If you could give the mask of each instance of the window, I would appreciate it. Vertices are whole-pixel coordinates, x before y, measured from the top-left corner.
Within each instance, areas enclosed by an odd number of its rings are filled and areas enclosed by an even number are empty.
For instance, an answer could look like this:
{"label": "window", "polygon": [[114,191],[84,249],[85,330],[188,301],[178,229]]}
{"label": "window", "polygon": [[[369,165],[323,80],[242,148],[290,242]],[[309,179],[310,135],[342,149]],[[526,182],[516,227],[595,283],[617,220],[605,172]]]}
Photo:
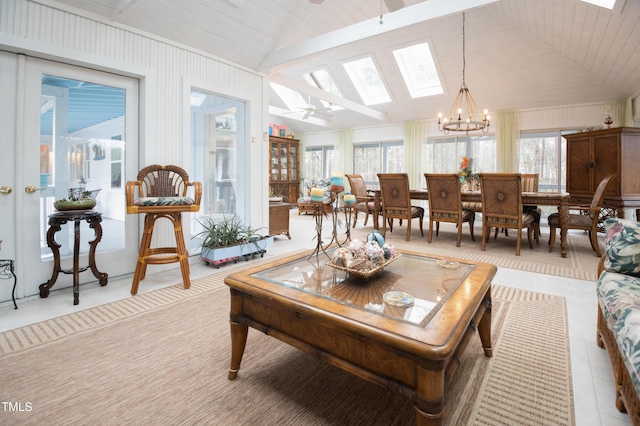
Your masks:
{"label": "window", "polygon": [[605,8],[612,10],[613,9],[616,2],[616,0],[581,0],[584,2],[599,6]]}
{"label": "window", "polygon": [[496,172],[496,145],[495,136],[491,135],[479,136],[449,137],[445,138],[429,139],[425,142],[423,151],[424,155],[424,162],[422,166],[426,173],[459,173],[460,165],[463,156],[467,156],[471,161],[471,168],[474,173],[489,172]]}
{"label": "window", "polygon": [[381,76],[371,56],[360,59],[343,64],[344,67],[349,77],[366,106],[390,102],[391,99],[386,89]]}
{"label": "window", "polygon": [[428,43],[423,43],[392,51],[410,94],[412,98],[424,97],[443,93],[442,87]]}
{"label": "window", "polygon": [[310,180],[315,179],[326,178],[330,176],[330,171],[336,169],[336,152],[332,146],[324,146],[320,147],[309,147],[306,149],[304,161],[305,161],[305,168],[306,172],[304,178]]}
{"label": "window", "polygon": [[[320,89],[339,97],[343,97],[335,81],[327,69],[320,69],[303,75],[308,84],[312,86]],[[320,100],[324,107],[333,110],[341,110],[345,108],[335,105],[333,105],[323,100]]]}
{"label": "window", "polygon": [[361,174],[367,186],[371,188],[378,186],[378,173],[399,173],[403,172],[404,164],[404,148],[402,140],[394,142],[372,143],[354,145],[354,173]]}
{"label": "window", "polygon": [[519,171],[522,173],[537,173],[539,176],[539,191],[562,192],[566,189],[566,140],[560,136],[569,132],[550,131],[552,132],[521,133],[520,138],[519,161]]}
{"label": "window", "polygon": [[122,147],[114,147],[110,150],[111,170],[111,188],[122,188]]}

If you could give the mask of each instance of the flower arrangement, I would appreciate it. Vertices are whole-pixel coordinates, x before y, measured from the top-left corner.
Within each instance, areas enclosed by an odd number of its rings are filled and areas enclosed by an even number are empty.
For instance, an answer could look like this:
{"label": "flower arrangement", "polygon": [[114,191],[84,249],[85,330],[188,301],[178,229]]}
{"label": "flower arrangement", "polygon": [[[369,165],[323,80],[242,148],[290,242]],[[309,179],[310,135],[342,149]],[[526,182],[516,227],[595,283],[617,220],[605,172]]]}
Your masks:
{"label": "flower arrangement", "polygon": [[471,168],[472,160],[465,155],[460,162],[460,184],[465,186],[468,189],[473,189],[477,186],[478,180],[478,175],[475,173],[473,173],[473,169]]}
{"label": "flower arrangement", "polygon": [[460,166],[460,170],[459,174],[461,183],[473,181],[477,181],[478,175],[473,173],[471,165],[473,161],[466,156],[463,156]]}

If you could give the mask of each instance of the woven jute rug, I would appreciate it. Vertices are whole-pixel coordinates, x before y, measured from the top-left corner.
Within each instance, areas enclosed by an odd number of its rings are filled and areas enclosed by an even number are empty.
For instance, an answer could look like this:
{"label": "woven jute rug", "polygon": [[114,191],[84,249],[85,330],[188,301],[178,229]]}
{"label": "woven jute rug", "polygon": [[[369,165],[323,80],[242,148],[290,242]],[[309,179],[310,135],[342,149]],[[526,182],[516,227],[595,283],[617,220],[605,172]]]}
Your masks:
{"label": "woven jute rug", "polygon": [[[500,233],[495,241],[492,233],[484,251],[481,250],[481,228],[474,227],[475,241],[472,241],[467,223],[463,225],[461,247],[456,247],[457,230],[454,224],[442,223],[437,238],[434,230],[432,243],[428,243],[428,219],[423,223],[424,237],[420,233],[418,220],[413,220],[410,241],[406,242],[406,223],[401,226],[396,222],[392,233],[387,229],[386,240],[398,248],[424,253],[488,263],[501,267],[596,282],[597,265],[599,260],[592,248],[587,233],[573,231],[568,237],[568,251],[566,259],[560,256],[560,239],[559,230],[552,253],[548,251],[549,230],[545,227],[537,245],[533,240],[533,250],[529,247],[525,231],[523,236],[520,255],[516,257],[516,230],[509,230],[507,235]],[[366,239],[368,233],[372,231],[370,219],[367,227],[362,226],[362,218],[351,232],[351,238]],[[603,237],[599,236],[601,250],[604,246]]]}
{"label": "woven jute rug", "polygon": [[[1,424],[20,425],[111,425],[134,424],[286,425],[405,425],[416,424],[412,403],[385,389],[355,377],[255,330],[250,330],[241,370],[235,381],[226,380],[230,356],[229,316],[229,293],[223,282],[224,277],[242,266],[193,281],[189,290],[174,286],[3,333],[0,337],[1,400],[23,410],[4,410]],[[482,424],[487,425],[574,425],[574,418],[570,359],[565,300],[559,297],[493,285],[493,358],[485,358],[477,335],[472,337],[446,395],[446,425]]]}

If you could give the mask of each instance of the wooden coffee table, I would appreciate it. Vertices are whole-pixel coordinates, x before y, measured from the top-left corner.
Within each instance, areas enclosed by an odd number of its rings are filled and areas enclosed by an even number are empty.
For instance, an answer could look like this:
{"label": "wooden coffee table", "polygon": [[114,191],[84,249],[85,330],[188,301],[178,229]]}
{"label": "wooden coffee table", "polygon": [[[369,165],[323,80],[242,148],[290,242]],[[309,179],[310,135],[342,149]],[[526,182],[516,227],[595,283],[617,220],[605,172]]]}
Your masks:
{"label": "wooden coffee table", "polygon": [[[491,334],[491,282],[497,270],[494,265],[457,260],[458,266],[444,263],[453,260],[405,252],[380,274],[367,280],[352,277],[327,265],[328,257],[322,253],[307,259],[311,252],[306,252],[230,275],[225,280],[231,291],[230,317],[232,346],[229,381],[237,376],[245,348],[249,327],[254,328],[369,381],[382,385],[410,399],[415,405],[417,425],[438,425],[443,421],[445,392],[468,340],[477,330],[486,356],[492,357]],[[385,293],[388,297],[392,292],[405,292],[413,298],[413,306],[398,306],[385,302]]]}

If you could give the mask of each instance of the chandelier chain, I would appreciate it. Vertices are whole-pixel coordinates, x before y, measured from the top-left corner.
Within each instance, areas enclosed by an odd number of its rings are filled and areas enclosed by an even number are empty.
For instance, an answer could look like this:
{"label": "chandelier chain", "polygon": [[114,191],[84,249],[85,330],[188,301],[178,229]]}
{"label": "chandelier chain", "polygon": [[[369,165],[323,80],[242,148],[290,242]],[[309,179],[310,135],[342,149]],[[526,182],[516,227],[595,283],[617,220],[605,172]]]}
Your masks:
{"label": "chandelier chain", "polygon": [[462,15],[463,19],[463,28],[462,35],[463,41],[462,45],[463,55],[463,66],[462,70],[463,78],[463,85],[467,84],[466,83],[465,80],[466,60],[466,48],[465,43],[466,45],[465,28],[465,14],[464,11]]}

